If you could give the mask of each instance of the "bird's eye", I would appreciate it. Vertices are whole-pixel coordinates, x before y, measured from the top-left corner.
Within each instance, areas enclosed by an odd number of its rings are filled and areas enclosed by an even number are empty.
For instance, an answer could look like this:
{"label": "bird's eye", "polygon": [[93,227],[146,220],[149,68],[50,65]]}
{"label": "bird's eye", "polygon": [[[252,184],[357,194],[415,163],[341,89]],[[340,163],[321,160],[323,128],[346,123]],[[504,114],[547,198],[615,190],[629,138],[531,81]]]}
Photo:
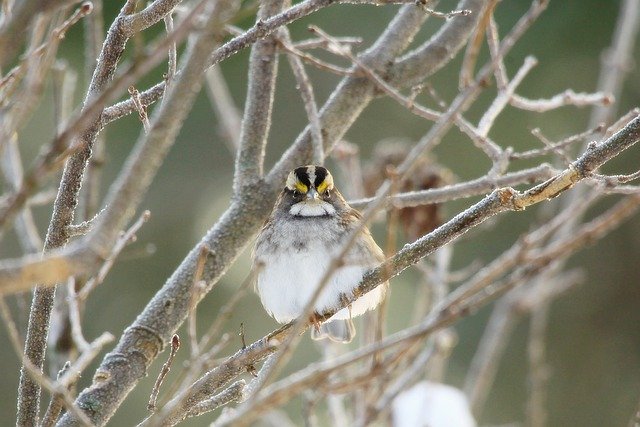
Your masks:
{"label": "bird's eye", "polygon": [[329,190],[327,189],[324,194],[324,197],[328,199],[329,198],[331,197],[331,194]]}
{"label": "bird's eye", "polygon": [[298,197],[300,193],[299,192],[298,190],[293,190],[293,195],[294,197]]}

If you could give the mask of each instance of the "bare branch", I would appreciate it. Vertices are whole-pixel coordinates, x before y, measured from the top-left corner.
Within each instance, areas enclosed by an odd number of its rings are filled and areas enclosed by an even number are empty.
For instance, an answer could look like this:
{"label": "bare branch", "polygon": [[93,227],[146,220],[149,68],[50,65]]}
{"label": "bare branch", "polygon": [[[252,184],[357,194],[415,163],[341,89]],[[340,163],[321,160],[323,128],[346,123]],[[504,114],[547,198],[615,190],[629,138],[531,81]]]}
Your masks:
{"label": "bare branch", "polygon": [[244,380],[239,380],[230,385],[230,386],[218,394],[196,404],[186,415],[187,418],[198,416],[212,411],[224,405],[234,402],[240,401],[243,397],[243,391],[246,384]]}
{"label": "bare branch", "polygon": [[[62,396],[56,394],[52,396],[49,404],[46,410],[42,420],[41,427],[53,427],[55,424],[61,413],[64,408],[64,400]],[[59,372],[57,378],[57,380],[68,370],[71,362],[67,361]]]}
{"label": "bare branch", "polygon": [[509,103],[514,107],[530,111],[543,112],[569,105],[580,107],[596,105],[610,105],[613,101],[612,96],[604,93],[576,93],[572,90],[567,90],[562,93],[555,96],[549,99],[543,99],[531,100],[515,94],[510,98]]}
{"label": "bare branch", "polygon": [[[234,194],[239,195],[247,188],[256,184],[263,176],[263,166],[266,144],[271,124],[271,114],[275,89],[278,59],[277,52],[277,43],[274,37],[268,37],[255,43],[251,51],[249,66],[248,89],[240,136],[240,143],[236,161],[234,177]],[[260,27],[268,20],[281,11],[284,6],[284,0],[273,0],[266,2],[262,2],[257,18]]]}
{"label": "bare branch", "polygon": [[176,354],[180,347],[180,340],[178,335],[174,333],[171,343],[171,348],[170,353],[167,360],[163,365],[161,371],[158,376],[152,390],[147,407],[148,411],[155,412],[156,408],[157,399],[159,392],[161,386],[166,376],[169,372],[173,363]]}
{"label": "bare branch", "polygon": [[489,0],[480,12],[481,15],[479,19],[465,51],[459,78],[459,87],[463,88],[469,85],[473,80],[473,72],[475,67],[485,31],[490,22],[495,8],[497,4],[497,0]]}
{"label": "bare branch", "polygon": [[138,90],[134,86],[130,86],[128,90],[129,94],[130,94],[137,112],[138,112],[139,118],[143,125],[144,131],[148,133],[150,128],[150,125],[146,110],[140,99],[140,94]]}
{"label": "bare branch", "polygon": [[[615,31],[611,47],[605,51],[601,58],[600,74],[597,87],[600,92],[608,94],[614,99],[619,99],[622,93],[624,79],[629,71],[633,56],[634,47],[640,28],[640,3],[635,0],[624,0],[621,5],[617,21],[614,27]],[[601,107],[594,109],[590,122],[590,127],[594,127],[601,123],[607,123],[611,121],[615,113],[613,105],[604,103]]]}

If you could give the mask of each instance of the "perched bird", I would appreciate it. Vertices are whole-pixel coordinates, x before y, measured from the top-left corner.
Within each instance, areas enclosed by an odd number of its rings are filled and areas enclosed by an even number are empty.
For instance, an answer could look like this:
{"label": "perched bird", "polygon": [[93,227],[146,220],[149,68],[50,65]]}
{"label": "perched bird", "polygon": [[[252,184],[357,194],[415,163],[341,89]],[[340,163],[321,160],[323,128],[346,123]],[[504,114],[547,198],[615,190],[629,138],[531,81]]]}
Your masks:
{"label": "perched bird", "polygon": [[[361,219],[360,213],[349,206],[334,186],[333,178],[327,169],[321,166],[310,165],[296,168],[289,174],[284,188],[279,196],[271,214],[258,236],[253,253],[253,260],[256,271],[256,289],[267,312],[280,323],[286,323],[299,317],[328,269],[332,259],[339,254],[351,231],[357,228]],[[366,271],[380,264],[384,259],[383,252],[375,242],[367,228],[363,226],[354,243],[329,278],[314,306],[314,313],[321,313],[331,308],[337,308],[344,296],[350,296]],[[326,322],[312,329],[312,338],[319,339],[327,337],[334,341],[346,343],[350,342],[355,334],[352,318],[374,308],[383,300],[388,283],[384,283],[363,295],[346,308],[341,309]]]}

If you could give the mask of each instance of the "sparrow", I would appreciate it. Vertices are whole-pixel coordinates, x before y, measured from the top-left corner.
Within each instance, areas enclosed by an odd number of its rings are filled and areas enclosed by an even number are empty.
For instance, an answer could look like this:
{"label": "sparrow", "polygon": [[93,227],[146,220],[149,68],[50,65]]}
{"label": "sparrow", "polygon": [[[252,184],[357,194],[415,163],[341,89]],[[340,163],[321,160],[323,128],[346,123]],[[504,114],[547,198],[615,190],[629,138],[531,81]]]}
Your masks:
{"label": "sparrow", "polygon": [[[338,256],[352,232],[360,226],[362,215],[349,205],[334,185],[333,177],[324,166],[306,165],[291,171],[270,215],[258,235],[252,255],[256,290],[266,311],[279,323],[287,323],[299,317],[330,267],[332,259]],[[313,339],[329,338],[334,342],[349,343],[356,334],[352,318],[375,308],[384,299],[388,283],[384,283],[363,295],[319,325],[316,315],[331,309],[337,309],[345,297],[351,297],[354,289],[367,271],[384,261],[384,255],[366,227],[361,227],[353,243],[329,277],[313,307],[312,319],[315,324],[311,334]]]}

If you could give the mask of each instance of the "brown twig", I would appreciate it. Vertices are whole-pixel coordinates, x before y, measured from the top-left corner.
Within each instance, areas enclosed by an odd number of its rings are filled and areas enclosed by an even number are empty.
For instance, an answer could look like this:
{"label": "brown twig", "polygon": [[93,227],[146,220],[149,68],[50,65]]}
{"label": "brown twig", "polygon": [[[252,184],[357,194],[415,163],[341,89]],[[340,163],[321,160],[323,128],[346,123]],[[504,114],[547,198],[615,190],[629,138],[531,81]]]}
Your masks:
{"label": "brown twig", "polygon": [[[148,133],[150,129],[150,125],[145,106],[142,103],[140,99],[140,94],[138,90],[133,86],[128,87],[128,91],[134,103],[134,105],[138,113],[139,118],[143,125],[144,131]],[[174,48],[175,50],[175,43]]]}
{"label": "brown twig", "polygon": [[170,370],[173,363],[175,357],[180,347],[180,340],[178,335],[174,334],[171,342],[171,346],[170,353],[167,360],[163,365],[161,370],[155,382],[147,405],[147,409],[152,412],[155,412],[157,408],[156,406],[157,400],[159,393],[160,388]]}

